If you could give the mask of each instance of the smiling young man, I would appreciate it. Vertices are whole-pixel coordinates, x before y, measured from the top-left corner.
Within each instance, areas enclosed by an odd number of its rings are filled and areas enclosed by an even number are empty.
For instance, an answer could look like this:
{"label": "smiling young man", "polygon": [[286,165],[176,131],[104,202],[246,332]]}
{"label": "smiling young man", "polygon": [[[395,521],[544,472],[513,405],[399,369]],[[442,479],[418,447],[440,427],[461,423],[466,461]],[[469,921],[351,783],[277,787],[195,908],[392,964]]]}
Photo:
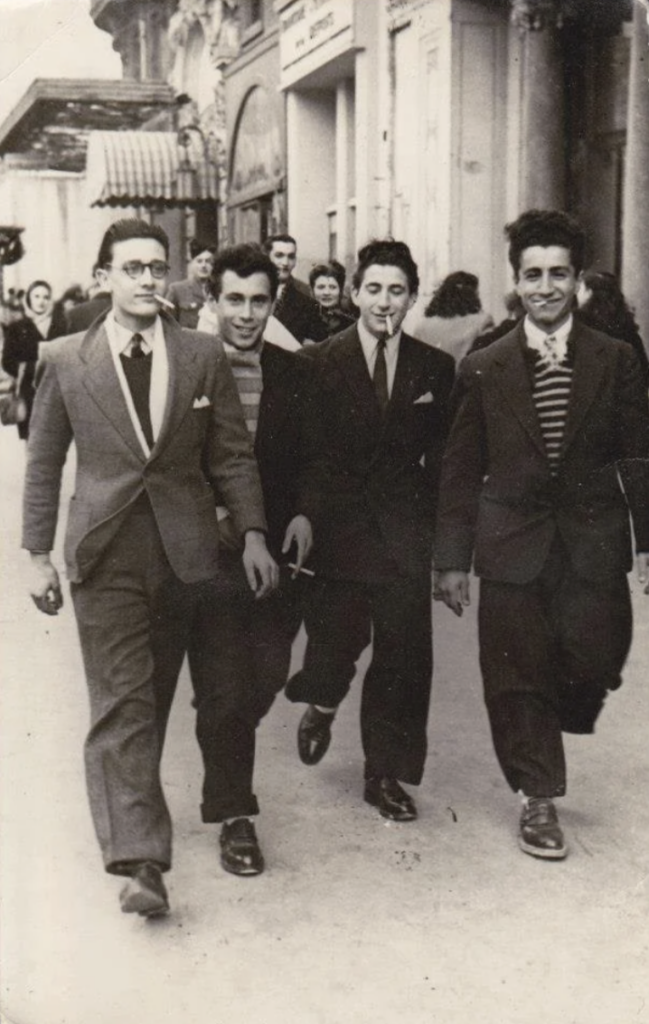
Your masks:
{"label": "smiling young man", "polygon": [[219,546],[212,485],[216,487],[243,541],[242,554],[248,585],[262,598],[277,584],[277,566],[267,551],[260,481],[233,377],[220,345],[208,336],[180,329],[172,318],[158,312],[167,273],[168,239],[162,229],[138,220],[121,220],[107,230],[98,255],[99,274],[112,299],[112,309],[86,332],[66,337],[48,346],[35,404],[24,496],[23,546],[32,554],[31,594],[40,611],[56,615],[63,604],[58,574],[50,559],[56,528],[62,467],[73,439],[78,453],[75,492],[70,505],[65,542],[65,556],[89,691],[91,726],[85,746],[87,792],[106,871],[128,878],[120,896],[122,910],[147,916],[167,912],[168,900],[161,874],[171,866],[171,824],[160,781],[160,760],[167,715],[189,640],[199,665],[193,679],[198,702],[214,681],[214,652],[220,642],[211,597],[218,580]]}
{"label": "smiling young man", "polygon": [[300,508],[313,524],[314,547],[310,565],[316,573],[314,594],[306,609],[308,640],[303,670],[288,682],[287,697],[309,704],[298,728],[298,751],[305,764],[316,764],[328,749],[335,712],[349,690],[358,656],[372,637],[373,655],[362,686],[361,729],[365,763],[364,799],[393,821],[409,821],[417,817],[416,804],[400,783],[419,784],[426,755],[426,731],[432,672],[431,605],[431,548],[438,479],[447,429],[448,402],[454,375],[454,360],[403,333],[401,325],[418,292],[418,271],[407,246],[400,241],[373,241],[360,250],[351,296],[361,312],[359,322],[302,355],[309,368],[303,406]]}
{"label": "smiling young man", "polygon": [[[311,525],[297,510],[298,441],[297,416],[303,367],[296,355],[264,340],[264,332],[277,290],[278,276],[275,266],[257,246],[244,244],[220,250],[215,260],[210,285],[217,322],[217,333],[233,372],[259,467],[266,513],[268,548],[279,563],[294,562],[295,570],[282,569],[280,588],[262,602],[254,599],[241,568],[241,537],[236,524],[223,507],[218,510],[222,547],[220,559],[221,584],[213,596],[213,613],[219,640],[211,666],[214,686],[202,690],[197,702],[197,735],[202,738],[204,769],[202,815],[205,822],[222,823],[220,842],[222,867],[239,876],[258,875],[265,866],[252,820],[259,810],[253,787],[256,727],[272,706],[276,693],[283,688],[288,675],[292,643],[301,623],[301,577],[295,578],[311,547]],[[189,648],[191,673],[201,672],[202,652]]]}
{"label": "smiling young man", "polygon": [[629,514],[633,521],[639,578],[646,579],[649,547],[649,408],[640,365],[631,347],[585,327],[571,316],[583,262],[585,238],[579,226],[563,212],[530,210],[507,227],[510,261],[526,317],[511,333],[463,361],[457,391],[457,412],[444,460],[436,538],[437,593],[458,616],[469,602],[469,568],[481,577],[479,619],[480,661],[494,746],[508,784],[523,797],[518,843],[523,851],[539,858],[562,859],[568,851],[553,800],[567,791],[562,732],[591,733],[609,691],[618,689],[631,640],[632,622],[627,572],[633,567]]}

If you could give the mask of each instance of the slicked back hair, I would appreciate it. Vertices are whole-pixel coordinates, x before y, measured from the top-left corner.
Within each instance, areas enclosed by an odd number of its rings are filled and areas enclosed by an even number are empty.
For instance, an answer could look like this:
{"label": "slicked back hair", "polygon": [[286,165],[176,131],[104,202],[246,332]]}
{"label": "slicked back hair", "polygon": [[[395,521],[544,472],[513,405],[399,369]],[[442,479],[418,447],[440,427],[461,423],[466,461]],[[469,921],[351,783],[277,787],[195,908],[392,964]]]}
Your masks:
{"label": "slicked back hair", "polygon": [[221,249],[215,257],[210,276],[207,282],[208,289],[214,298],[218,299],[221,292],[223,274],[228,270],[245,279],[255,273],[262,273],[266,275],[269,281],[271,299],[275,299],[277,294],[279,282],[279,276],[277,268],[272,262],[266,253],[257,245],[250,243],[244,243]]}
{"label": "slicked back hair", "polygon": [[526,249],[535,246],[547,248],[551,246],[560,246],[569,250],[571,263],[575,273],[580,274],[584,265],[586,239],[584,231],[574,218],[562,211],[532,209],[523,213],[514,221],[505,226],[505,234],[509,241],[508,257],[517,280],[519,275],[522,252]]}
{"label": "slicked back hair", "polygon": [[352,278],[353,289],[360,290],[365,272],[372,265],[397,266],[406,274],[411,294],[417,294],[419,286],[419,278],[417,266],[406,243],[389,239],[384,240],[373,240],[359,250],[357,265]]}
{"label": "slicked back hair", "polygon": [[285,233],[279,233],[270,236],[263,241],[262,246],[264,253],[270,253],[272,249],[273,244],[277,242],[294,245],[297,252],[297,243],[294,237]]}
{"label": "slicked back hair", "polygon": [[159,242],[163,246],[167,260],[169,255],[169,239],[165,231],[160,226],[150,224],[145,221],[135,218],[125,218],[112,223],[104,234],[100,247],[97,259],[98,268],[104,268],[111,263],[113,255],[113,248],[115,244],[133,239],[152,239]]}

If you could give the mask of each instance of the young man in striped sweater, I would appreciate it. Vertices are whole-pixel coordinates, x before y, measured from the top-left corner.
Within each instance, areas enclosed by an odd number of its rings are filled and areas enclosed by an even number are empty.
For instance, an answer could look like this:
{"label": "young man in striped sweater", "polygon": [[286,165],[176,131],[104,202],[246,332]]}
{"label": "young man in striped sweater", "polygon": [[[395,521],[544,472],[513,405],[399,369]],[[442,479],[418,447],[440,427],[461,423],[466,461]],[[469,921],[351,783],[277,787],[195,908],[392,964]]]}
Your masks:
{"label": "young man in striped sweater", "polygon": [[457,387],[457,413],[444,459],[436,536],[437,594],[458,616],[469,602],[468,573],[472,564],[481,581],[479,616],[480,664],[495,750],[509,785],[524,798],[518,841],[523,852],[546,859],[565,858],[567,849],[553,800],[567,791],[562,732],[591,733],[609,691],[617,689],[631,642],[632,624],[627,572],[633,567],[629,513],[633,521],[639,579],[645,581],[649,559],[649,408],[639,360],[630,347],[573,321],[572,311],[583,260],[585,238],[579,226],[563,212],[530,210],[507,227],[509,257],[526,317],[508,335],[464,360]]}

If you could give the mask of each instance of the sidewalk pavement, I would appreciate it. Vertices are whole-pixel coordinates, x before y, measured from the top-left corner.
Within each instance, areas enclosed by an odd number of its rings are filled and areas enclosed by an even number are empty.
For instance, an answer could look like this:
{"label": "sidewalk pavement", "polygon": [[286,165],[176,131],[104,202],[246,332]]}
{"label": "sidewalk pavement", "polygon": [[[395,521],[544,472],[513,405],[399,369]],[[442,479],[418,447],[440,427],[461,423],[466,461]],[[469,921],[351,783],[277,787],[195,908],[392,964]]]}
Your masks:
{"label": "sidewalk pavement", "polygon": [[259,733],[257,788],[262,810],[257,826],[268,869],[258,878],[242,879],[225,874],[218,864],[217,829],[199,822],[200,773],[189,682],[183,672],[171,721],[163,766],[164,783],[175,825],[175,865],[168,877],[172,912],[167,919],[148,922],[119,913],[117,880],[103,873],[86,803],[81,756],[88,710],[70,599],[56,620],[39,615],[25,594],[25,554],[19,551],[19,506],[24,452],[12,429],[0,432],[0,498],[2,678],[0,693],[0,783],[1,1011],[3,1024],[529,1024],[649,1024],[649,774],[647,665],[649,652],[649,600],[633,582],[636,634],[623,689],[611,697],[595,737],[568,737],[569,792],[559,808],[572,851],[566,862],[542,862],[520,853],[515,842],[519,804],[503,782],[492,751],[480,690],[474,604],[461,621],[435,605],[435,668],[428,767],[417,797],[420,821],[401,825],[387,822],[362,801],[362,763],[358,726],[358,685],[337,717],[331,749],[319,767],[307,768],[298,761],[294,736],[301,711],[280,696]]}

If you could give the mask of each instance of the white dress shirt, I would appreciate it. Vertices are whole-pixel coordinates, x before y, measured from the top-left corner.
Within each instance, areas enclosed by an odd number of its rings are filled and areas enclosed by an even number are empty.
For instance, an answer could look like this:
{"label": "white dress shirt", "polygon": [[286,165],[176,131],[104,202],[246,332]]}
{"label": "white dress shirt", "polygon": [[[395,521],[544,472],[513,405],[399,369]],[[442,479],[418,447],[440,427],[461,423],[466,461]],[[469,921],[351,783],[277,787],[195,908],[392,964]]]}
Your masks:
{"label": "white dress shirt", "polygon": [[157,440],[162,425],[168,394],[169,370],[167,353],[161,317],[156,317],[152,325],[144,330],[134,332],[115,321],[114,312],[110,311],[104,321],[113,362],[133,426],[144,453],[148,456],[151,450],[144,435],[133,401],[130,389],[120,359],[120,355],[130,356],[131,343],[134,333],[139,333],[143,339],[142,350],[145,354],[152,352],[152,361],[149,406],[153,438]]}
{"label": "white dress shirt", "polygon": [[[369,374],[372,379],[378,350],[378,339],[366,329],[360,319],[357,323],[358,333]],[[391,397],[398,358],[401,330],[394,335],[389,337],[386,342],[385,354],[386,362],[388,395]]]}

